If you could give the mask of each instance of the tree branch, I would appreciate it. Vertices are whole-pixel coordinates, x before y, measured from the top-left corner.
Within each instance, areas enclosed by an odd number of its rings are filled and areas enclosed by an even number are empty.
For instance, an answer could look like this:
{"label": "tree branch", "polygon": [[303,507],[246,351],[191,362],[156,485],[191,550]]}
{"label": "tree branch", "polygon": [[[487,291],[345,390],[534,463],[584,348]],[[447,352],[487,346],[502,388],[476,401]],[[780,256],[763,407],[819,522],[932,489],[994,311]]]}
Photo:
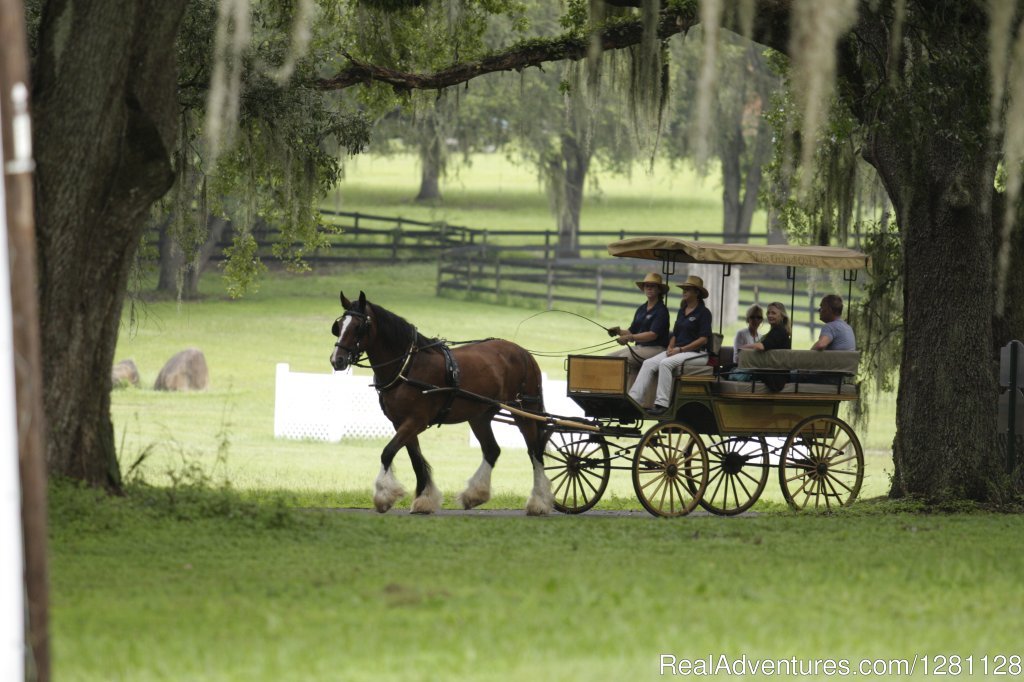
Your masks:
{"label": "tree branch", "polygon": [[[416,73],[400,71],[361,61],[346,53],[350,65],[336,76],[315,80],[315,87],[325,90],[335,90],[376,81],[386,83],[401,91],[417,89],[439,89],[461,84],[484,74],[502,71],[517,71],[555,61],[583,59],[587,54],[591,43],[588,36],[564,35],[548,40],[530,41],[473,62],[458,63],[433,73]],[[602,51],[622,49],[640,43],[643,31],[640,20],[633,20],[604,27],[599,35]],[[697,24],[697,15],[690,9],[671,8],[662,9],[658,33],[663,40],[686,30]]]}
{"label": "tree branch", "polygon": [[[567,35],[549,39],[529,41],[473,62],[457,63],[435,72],[419,73],[402,71],[362,61],[347,53],[343,53],[350,65],[333,77],[313,80],[313,86],[322,90],[339,90],[358,85],[378,82],[390,84],[397,91],[441,89],[461,84],[485,74],[504,71],[517,71],[555,61],[584,59],[590,48],[590,36]],[[788,45],[788,17],[791,0],[761,0],[757,7],[753,39],[757,42],[784,52]],[[601,50],[606,51],[622,49],[638,44],[643,34],[642,21],[635,19],[601,28],[599,35]],[[699,22],[695,3],[684,7],[672,5],[661,9],[658,31],[661,40],[687,31]],[[736,26],[726,25],[728,29],[736,30]],[[735,12],[725,15],[736,17]]]}

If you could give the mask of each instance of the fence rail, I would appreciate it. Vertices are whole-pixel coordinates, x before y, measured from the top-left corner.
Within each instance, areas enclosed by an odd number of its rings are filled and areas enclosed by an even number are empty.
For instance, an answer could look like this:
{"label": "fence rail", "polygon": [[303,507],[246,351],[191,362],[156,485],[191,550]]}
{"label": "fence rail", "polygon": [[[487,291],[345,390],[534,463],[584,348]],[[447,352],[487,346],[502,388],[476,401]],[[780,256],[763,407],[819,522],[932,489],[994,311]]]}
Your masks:
{"label": "fence rail", "polygon": [[[554,230],[491,230],[366,213],[323,210],[324,223],[321,228],[328,247],[303,256],[310,264],[437,262],[437,291],[439,295],[491,296],[496,300],[518,299],[541,301],[549,308],[557,304],[592,306],[599,312],[605,307],[631,309],[638,305],[638,291],[625,283],[642,278],[644,272],[659,268],[650,262],[608,258],[606,245],[612,241],[652,234],[649,229],[585,230],[578,234],[579,258],[559,257],[558,233]],[[738,302],[740,316],[752,304],[779,300],[790,306],[791,288],[775,286],[780,275],[759,266],[743,266]],[[809,325],[812,335],[817,326],[817,297],[832,290],[808,280],[797,282],[793,323]],[[272,245],[280,239],[280,231],[266,226],[254,231],[260,257],[273,260]],[[736,241],[736,235],[686,230],[673,235],[696,240]],[[223,259],[222,250],[231,244],[231,234],[221,241],[215,259]],[[761,233],[748,236],[749,243],[767,243],[767,234]]]}

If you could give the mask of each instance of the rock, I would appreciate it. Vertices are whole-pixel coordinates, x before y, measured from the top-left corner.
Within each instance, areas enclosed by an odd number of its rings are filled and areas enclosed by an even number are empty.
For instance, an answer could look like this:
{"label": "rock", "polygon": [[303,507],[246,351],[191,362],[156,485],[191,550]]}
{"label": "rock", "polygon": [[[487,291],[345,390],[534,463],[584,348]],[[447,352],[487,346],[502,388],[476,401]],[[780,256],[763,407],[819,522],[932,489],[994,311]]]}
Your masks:
{"label": "rock", "polygon": [[111,375],[112,388],[125,388],[129,386],[138,386],[140,381],[139,370],[132,359],[127,359],[119,362],[112,368]]}
{"label": "rock", "polygon": [[204,355],[199,349],[190,348],[178,353],[168,360],[160,372],[154,385],[154,390],[177,391],[188,391],[203,390],[207,388],[209,381],[208,370]]}

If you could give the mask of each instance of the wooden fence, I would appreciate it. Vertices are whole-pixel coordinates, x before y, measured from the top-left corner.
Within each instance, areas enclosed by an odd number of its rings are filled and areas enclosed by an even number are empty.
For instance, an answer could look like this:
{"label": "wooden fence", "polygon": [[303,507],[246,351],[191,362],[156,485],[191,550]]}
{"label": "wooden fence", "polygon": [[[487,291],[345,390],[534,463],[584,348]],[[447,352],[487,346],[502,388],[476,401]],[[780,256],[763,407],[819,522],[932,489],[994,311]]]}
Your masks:
{"label": "wooden fence", "polygon": [[[661,266],[652,262],[609,258],[606,244],[620,239],[651,235],[647,229],[585,230],[578,235],[580,258],[558,257],[558,235],[556,230],[489,230],[449,224],[443,221],[427,222],[399,217],[323,210],[324,232],[329,247],[305,256],[309,264],[437,262],[437,295],[465,295],[499,301],[517,299],[543,302],[548,309],[563,303],[599,311],[605,308],[633,309],[641,300],[632,282]],[[737,308],[739,318],[752,303],[764,305],[777,299],[790,308],[791,290],[783,269],[760,266],[744,266],[741,270]],[[822,294],[834,292],[846,297],[846,286],[831,282],[815,281],[804,276],[796,282],[792,321],[809,326],[812,336],[818,325],[817,304]],[[281,233],[272,227],[254,231],[261,258],[274,259],[270,248]],[[696,240],[736,241],[733,235],[695,231],[677,232],[673,235]],[[750,235],[750,243],[766,243],[767,235],[763,233]],[[230,235],[219,246],[229,246]]]}

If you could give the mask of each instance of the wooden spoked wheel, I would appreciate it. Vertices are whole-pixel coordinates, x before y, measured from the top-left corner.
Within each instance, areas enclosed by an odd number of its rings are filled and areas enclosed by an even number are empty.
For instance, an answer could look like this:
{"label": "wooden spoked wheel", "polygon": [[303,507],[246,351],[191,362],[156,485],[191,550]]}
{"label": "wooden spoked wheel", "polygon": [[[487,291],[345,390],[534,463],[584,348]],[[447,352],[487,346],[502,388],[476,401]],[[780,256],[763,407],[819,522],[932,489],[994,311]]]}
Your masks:
{"label": "wooden spoked wheel", "polygon": [[831,416],[815,416],[801,421],[791,432],[783,448],[778,468],[780,486],[786,500],[793,509],[803,509],[809,507],[826,509],[848,505],[856,499],[863,481],[864,462],[862,446],[852,428],[842,420]]}
{"label": "wooden spoked wheel", "polygon": [[655,516],[672,517],[686,515],[698,505],[707,485],[709,464],[707,451],[699,435],[686,425],[671,421],[658,423],[646,433],[637,447],[632,466],[632,476],[635,493],[646,510]]}
{"label": "wooden spoked wheel", "polygon": [[[763,437],[729,437],[711,440],[707,447],[709,462],[707,486],[699,501],[700,505],[709,512],[720,515],[735,515],[746,511],[758,500],[766,485],[769,475],[768,446]],[[687,478],[691,492],[695,492],[695,484]]]}
{"label": "wooden spoked wheel", "polygon": [[610,477],[610,462],[609,447],[602,436],[557,432],[551,435],[545,457],[545,470],[551,482],[555,508],[562,513],[577,514],[591,509],[600,499],[607,487]]}

